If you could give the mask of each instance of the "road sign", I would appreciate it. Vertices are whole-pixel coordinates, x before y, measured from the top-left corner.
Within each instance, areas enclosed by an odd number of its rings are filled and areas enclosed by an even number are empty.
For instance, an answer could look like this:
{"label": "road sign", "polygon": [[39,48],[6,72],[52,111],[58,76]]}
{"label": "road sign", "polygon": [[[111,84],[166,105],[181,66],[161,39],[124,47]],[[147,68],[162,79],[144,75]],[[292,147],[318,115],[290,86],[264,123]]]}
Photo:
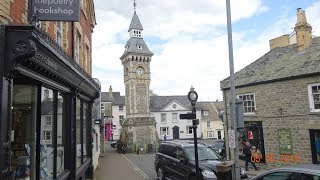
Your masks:
{"label": "road sign", "polygon": [[228,130],[229,147],[231,148],[235,148],[236,147],[235,142],[235,131],[233,130]]}
{"label": "road sign", "polygon": [[181,119],[196,119],[196,114],[194,113],[189,113],[187,114],[180,114],[179,117]]}

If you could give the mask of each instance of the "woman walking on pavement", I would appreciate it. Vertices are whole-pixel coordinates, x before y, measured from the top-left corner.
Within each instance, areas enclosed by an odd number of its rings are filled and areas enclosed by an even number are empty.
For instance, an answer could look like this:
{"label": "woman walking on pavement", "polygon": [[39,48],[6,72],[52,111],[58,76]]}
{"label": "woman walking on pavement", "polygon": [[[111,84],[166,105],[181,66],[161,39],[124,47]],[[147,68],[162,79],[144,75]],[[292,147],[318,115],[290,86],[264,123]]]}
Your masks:
{"label": "woman walking on pavement", "polygon": [[243,152],[245,156],[245,170],[248,171],[249,171],[248,168],[248,162],[251,162],[252,165],[256,171],[260,171],[259,170],[256,166],[254,162],[251,161],[251,154],[252,156],[251,152],[252,146],[251,148],[250,142],[246,141],[243,149]]}

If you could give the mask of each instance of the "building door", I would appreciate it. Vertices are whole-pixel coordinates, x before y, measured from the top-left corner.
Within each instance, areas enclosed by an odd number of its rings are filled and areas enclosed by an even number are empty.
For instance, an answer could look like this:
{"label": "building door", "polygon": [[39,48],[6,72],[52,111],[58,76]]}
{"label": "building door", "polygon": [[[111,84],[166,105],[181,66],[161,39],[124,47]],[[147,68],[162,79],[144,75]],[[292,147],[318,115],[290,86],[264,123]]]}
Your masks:
{"label": "building door", "polygon": [[173,129],[173,139],[179,139],[179,127],[177,126],[175,126],[171,129]]}
{"label": "building door", "polygon": [[[262,122],[260,121],[245,121],[244,124],[245,126],[243,134],[240,135],[240,140],[239,144],[240,148],[240,152],[242,152],[243,145],[245,141],[249,141],[253,147],[254,146],[261,151],[261,155],[262,157],[260,162],[265,162],[265,151],[264,142],[263,131]],[[244,155],[241,155],[241,158],[244,158]]]}
{"label": "building door", "polygon": [[108,142],[109,141],[111,140],[112,128],[111,124],[106,124],[105,129],[105,138]]}
{"label": "building door", "polygon": [[310,130],[310,136],[311,148],[312,156],[312,160],[314,164],[320,164],[320,131],[319,129],[317,130]]}
{"label": "building door", "polygon": [[217,131],[218,135],[218,139],[221,139],[221,131],[219,130]]}

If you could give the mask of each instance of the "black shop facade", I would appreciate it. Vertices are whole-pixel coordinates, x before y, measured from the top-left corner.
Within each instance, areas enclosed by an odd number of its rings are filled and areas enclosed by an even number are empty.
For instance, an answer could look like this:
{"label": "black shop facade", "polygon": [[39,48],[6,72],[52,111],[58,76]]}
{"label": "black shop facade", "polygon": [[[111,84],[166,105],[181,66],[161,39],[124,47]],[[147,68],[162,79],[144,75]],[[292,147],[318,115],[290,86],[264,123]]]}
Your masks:
{"label": "black shop facade", "polygon": [[34,26],[17,26],[9,25],[0,27],[0,73],[1,77],[0,86],[0,115],[1,119],[0,126],[0,179],[15,179],[24,178],[33,180],[44,179],[93,179],[92,148],[92,104],[99,95],[99,87],[92,78],[83,71],[80,66],[59,47],[46,33]]}

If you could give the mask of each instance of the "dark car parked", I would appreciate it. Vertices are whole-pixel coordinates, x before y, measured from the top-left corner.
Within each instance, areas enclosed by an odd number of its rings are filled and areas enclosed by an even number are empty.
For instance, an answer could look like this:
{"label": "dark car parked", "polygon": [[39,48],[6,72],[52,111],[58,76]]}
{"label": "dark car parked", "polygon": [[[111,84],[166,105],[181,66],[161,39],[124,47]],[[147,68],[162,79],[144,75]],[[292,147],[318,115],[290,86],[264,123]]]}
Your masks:
{"label": "dark car parked", "polygon": [[[154,166],[157,173],[158,180],[162,180],[168,178],[172,179],[187,180],[196,179],[195,161],[194,150],[194,143],[182,142],[168,141],[160,144],[157,152],[155,158],[155,164]],[[231,171],[225,172],[223,173],[217,172],[217,167],[222,161],[221,157],[213,150],[204,145],[199,143],[198,146],[198,153],[199,167],[201,179],[208,179],[213,180],[218,179],[219,176],[223,176],[225,180],[231,173]],[[241,178],[246,180],[247,176],[242,168],[241,173]]]}
{"label": "dark car parked", "polygon": [[289,167],[279,168],[267,171],[251,179],[252,180],[320,180],[320,165],[308,164],[301,164],[293,167]]}

